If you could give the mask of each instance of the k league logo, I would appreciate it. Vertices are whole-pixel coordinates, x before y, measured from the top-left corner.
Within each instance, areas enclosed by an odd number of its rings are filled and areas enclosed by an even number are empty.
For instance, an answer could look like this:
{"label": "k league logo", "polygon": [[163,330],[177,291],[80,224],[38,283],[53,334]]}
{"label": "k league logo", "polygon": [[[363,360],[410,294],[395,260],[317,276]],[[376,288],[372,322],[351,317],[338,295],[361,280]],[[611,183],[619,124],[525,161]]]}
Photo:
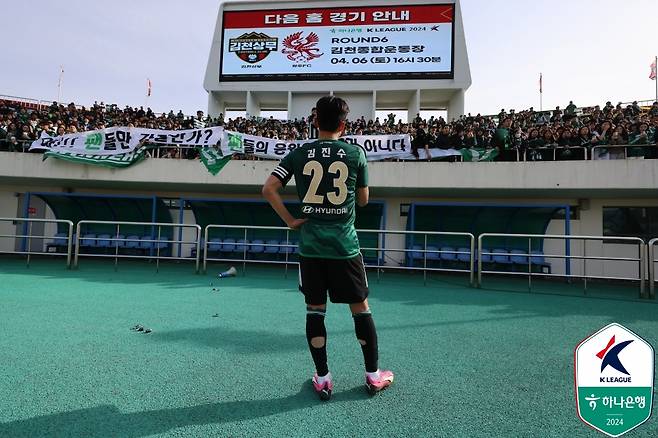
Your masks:
{"label": "k league logo", "polygon": [[611,437],[618,437],[641,425],[648,420],[651,415],[653,400],[654,370],[654,351],[652,346],[636,334],[621,325],[614,323],[603,328],[580,343],[575,350],[575,379],[577,412],[580,419],[591,427]]}

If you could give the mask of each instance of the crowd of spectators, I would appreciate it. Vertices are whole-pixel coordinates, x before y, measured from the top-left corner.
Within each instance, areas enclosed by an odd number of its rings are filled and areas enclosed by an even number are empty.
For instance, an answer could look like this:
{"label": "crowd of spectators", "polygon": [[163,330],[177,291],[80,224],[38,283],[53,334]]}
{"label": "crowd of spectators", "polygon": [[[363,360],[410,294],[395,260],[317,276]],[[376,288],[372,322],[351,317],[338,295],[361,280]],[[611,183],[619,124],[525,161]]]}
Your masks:
{"label": "crowd of spectators", "polygon": [[[563,109],[558,107],[551,111],[536,111],[532,108],[519,112],[502,110],[496,116],[466,115],[449,123],[440,116],[424,119],[417,115],[411,123],[404,123],[391,114],[385,119],[367,120],[363,117],[348,120],[345,133],[357,135],[409,134],[412,139],[413,152],[417,156],[420,149],[426,149],[426,156],[431,158],[431,149],[496,148],[500,151],[531,151],[549,148],[589,148],[602,145],[649,145],[658,143],[658,102],[647,108],[642,108],[635,102],[629,105],[607,103],[602,107],[598,106],[580,109],[572,101]],[[227,129],[254,135],[285,140],[314,138],[317,133],[313,127],[313,113],[306,118],[284,121],[271,118],[249,118],[241,117],[226,120],[223,115],[213,119],[199,110],[195,116],[185,116],[182,111],[157,114],[150,109],[126,107],[122,109],[117,106],[97,102],[89,107],[54,103],[48,106],[32,106],[13,101],[0,101],[0,150],[23,151],[44,132],[52,136],[117,126],[128,126],[172,130],[222,126]],[[165,156],[184,156],[172,149]]]}

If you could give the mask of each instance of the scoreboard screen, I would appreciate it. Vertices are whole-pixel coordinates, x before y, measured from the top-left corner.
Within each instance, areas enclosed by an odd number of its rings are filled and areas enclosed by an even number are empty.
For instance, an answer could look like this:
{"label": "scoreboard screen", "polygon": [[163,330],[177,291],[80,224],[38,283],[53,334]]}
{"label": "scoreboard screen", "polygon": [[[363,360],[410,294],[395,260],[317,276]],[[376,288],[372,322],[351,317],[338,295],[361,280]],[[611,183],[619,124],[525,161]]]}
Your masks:
{"label": "scoreboard screen", "polygon": [[454,29],[454,5],[450,4],[420,5],[270,10],[223,11],[223,41],[220,62],[220,81],[315,80],[354,79],[452,79],[454,71],[453,61]]}

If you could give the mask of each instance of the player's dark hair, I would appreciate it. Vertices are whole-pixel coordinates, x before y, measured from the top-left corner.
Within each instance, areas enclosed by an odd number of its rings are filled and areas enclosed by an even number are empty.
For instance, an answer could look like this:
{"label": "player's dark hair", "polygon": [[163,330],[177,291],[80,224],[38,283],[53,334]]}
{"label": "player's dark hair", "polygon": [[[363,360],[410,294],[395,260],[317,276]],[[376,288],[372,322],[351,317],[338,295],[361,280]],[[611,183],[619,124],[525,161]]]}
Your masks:
{"label": "player's dark hair", "polygon": [[318,126],[321,131],[334,132],[338,131],[339,127],[341,121],[345,121],[349,112],[349,107],[346,101],[340,98],[333,96],[325,96],[318,100],[316,105]]}

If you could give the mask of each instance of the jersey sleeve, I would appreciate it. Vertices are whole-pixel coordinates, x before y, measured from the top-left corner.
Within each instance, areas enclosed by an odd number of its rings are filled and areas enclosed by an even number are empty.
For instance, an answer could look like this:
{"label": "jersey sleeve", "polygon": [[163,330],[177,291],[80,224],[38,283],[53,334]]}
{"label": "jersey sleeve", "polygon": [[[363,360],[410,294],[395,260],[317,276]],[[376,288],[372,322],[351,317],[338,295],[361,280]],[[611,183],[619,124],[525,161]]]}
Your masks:
{"label": "jersey sleeve", "polygon": [[359,159],[357,167],[357,171],[356,186],[357,188],[368,187],[368,166],[365,154],[363,150],[359,148]]}
{"label": "jersey sleeve", "polygon": [[276,168],[272,171],[271,175],[277,177],[281,182],[283,186],[286,186],[287,184],[294,175],[293,170],[293,157],[292,159],[293,152],[291,152],[282,159]]}

